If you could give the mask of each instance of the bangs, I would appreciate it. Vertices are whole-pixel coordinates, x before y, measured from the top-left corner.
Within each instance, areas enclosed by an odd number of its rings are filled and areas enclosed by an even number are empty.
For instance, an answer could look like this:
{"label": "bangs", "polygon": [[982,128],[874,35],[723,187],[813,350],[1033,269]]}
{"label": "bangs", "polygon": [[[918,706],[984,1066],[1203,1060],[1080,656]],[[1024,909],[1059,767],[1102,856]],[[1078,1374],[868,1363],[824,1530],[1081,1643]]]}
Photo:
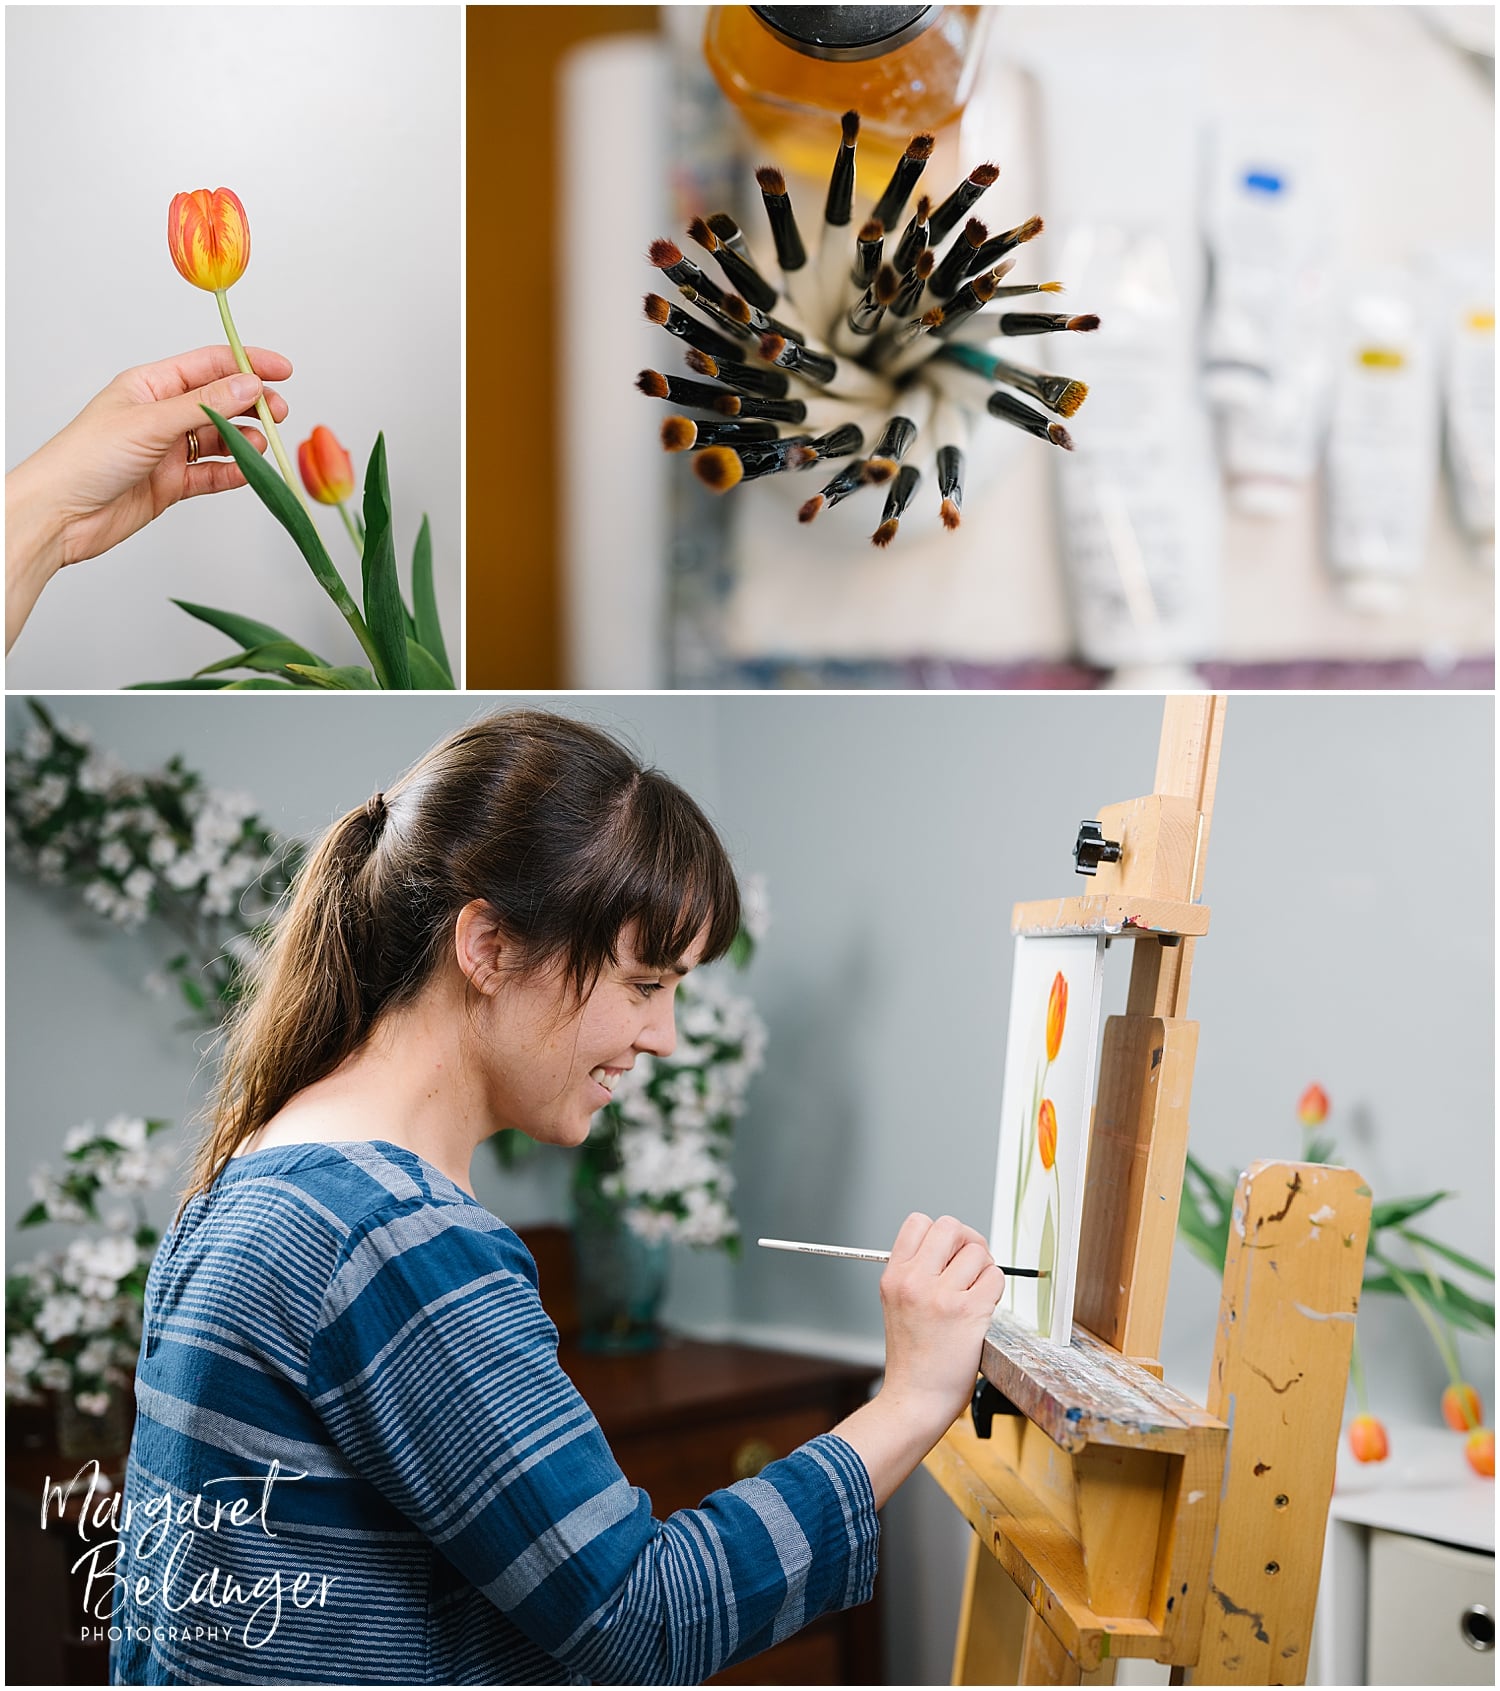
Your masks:
{"label": "bangs", "polygon": [[742,922],[739,891],[728,855],[704,815],[686,794],[654,772],[648,772],[635,787],[631,835],[646,849],[639,854],[635,871],[623,887],[617,934],[634,922],[638,960],[652,969],[676,968],[701,932],[705,938],[701,963],[716,961],[730,950]]}

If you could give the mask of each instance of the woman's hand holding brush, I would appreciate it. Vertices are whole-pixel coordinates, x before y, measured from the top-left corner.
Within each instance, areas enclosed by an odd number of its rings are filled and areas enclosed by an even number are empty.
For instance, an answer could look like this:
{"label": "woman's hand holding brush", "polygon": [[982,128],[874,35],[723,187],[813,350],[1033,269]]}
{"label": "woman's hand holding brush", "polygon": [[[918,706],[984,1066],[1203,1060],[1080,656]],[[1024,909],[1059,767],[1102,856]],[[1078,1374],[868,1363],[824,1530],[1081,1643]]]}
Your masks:
{"label": "woman's hand holding brush", "polygon": [[869,1473],[878,1508],[914,1469],[968,1404],[977,1373],[982,1345],[1006,1282],[1003,1270],[994,1263],[983,1235],[950,1216],[933,1219],[919,1212],[909,1215],[898,1234],[880,1284],[886,1339],[886,1375],[879,1394],[833,1430],[859,1453]]}

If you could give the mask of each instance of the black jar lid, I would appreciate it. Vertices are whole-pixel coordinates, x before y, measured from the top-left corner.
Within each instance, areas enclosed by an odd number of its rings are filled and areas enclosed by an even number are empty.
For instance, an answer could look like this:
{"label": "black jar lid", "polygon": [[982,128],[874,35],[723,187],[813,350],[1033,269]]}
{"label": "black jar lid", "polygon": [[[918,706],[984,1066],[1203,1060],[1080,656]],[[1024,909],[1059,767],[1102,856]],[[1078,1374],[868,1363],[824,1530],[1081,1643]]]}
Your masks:
{"label": "black jar lid", "polygon": [[813,58],[849,62],[875,58],[900,47],[924,31],[943,8],[936,6],[876,5],[780,5],[751,7],[752,14],[784,44]]}

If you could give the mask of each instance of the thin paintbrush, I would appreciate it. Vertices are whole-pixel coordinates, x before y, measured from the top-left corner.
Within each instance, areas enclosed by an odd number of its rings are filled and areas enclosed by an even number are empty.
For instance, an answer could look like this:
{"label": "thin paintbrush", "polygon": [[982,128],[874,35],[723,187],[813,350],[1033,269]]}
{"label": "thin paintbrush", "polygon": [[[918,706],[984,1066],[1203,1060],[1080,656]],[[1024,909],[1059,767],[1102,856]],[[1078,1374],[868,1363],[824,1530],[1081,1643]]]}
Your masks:
{"label": "thin paintbrush", "polygon": [[897,247],[893,262],[898,275],[904,277],[912,270],[920,253],[928,247],[930,239],[931,200],[925,195],[919,199],[916,211],[903,233]]}
{"label": "thin paintbrush", "polygon": [[973,267],[974,256],[982,249],[988,233],[986,224],[974,217],[968,221],[959,236],[939,262],[928,286],[934,298],[944,301],[956,292]]}
{"label": "thin paintbrush", "polygon": [[644,296],[645,315],[648,319],[698,351],[715,358],[735,358],[740,350],[732,340],[722,335],[659,295],[648,294]]}
{"label": "thin paintbrush", "polygon": [[[762,1237],[756,1242],[763,1248],[881,1263],[889,1262],[892,1254],[888,1251],[838,1246],[801,1241],[782,1240]],[[1030,1278],[1034,1279],[1048,1277],[1048,1271],[1024,1267],[1002,1266],[1001,1270],[1007,1277]]]}
{"label": "thin paintbrush", "polygon": [[752,304],[767,311],[776,304],[779,297],[778,290],[768,281],[744,258],[719,237],[709,220],[694,218],[689,226],[689,236],[714,257],[730,286]]}
{"label": "thin paintbrush", "polygon": [[778,440],[780,431],[774,423],[692,419],[673,416],[664,420],[661,431],[661,442],[664,450],[670,453],[704,449],[712,446],[769,443]]}
{"label": "thin paintbrush", "polygon": [[720,381],[734,391],[772,398],[785,397],[789,390],[789,379],[783,372],[742,363],[731,358],[716,358],[695,348],[689,348],[684,356],[686,364],[695,374]]}
{"label": "thin paintbrush", "polygon": [[1051,422],[1043,415],[1003,389],[997,389],[989,395],[986,407],[990,415],[1011,423],[1038,438],[1047,440],[1069,451],[1073,450],[1072,438],[1061,423]]}
{"label": "thin paintbrush", "polygon": [[1006,256],[1016,247],[1033,239],[1042,232],[1044,225],[1041,216],[1033,216],[1014,228],[994,237],[979,247],[972,257],[966,274],[971,275],[990,267]]}
{"label": "thin paintbrush", "polygon": [[939,355],[944,362],[955,364],[991,382],[999,382],[1025,393],[1064,418],[1072,418],[1089,394],[1087,384],[1072,378],[1033,370],[1016,365],[973,347],[959,345],[944,348]]}
{"label": "thin paintbrush", "polygon": [[922,478],[921,473],[914,465],[902,464],[898,470],[887,496],[880,524],[871,537],[872,544],[882,549],[889,545],[898,532],[901,518],[913,498]]}
{"label": "thin paintbrush", "polygon": [[997,329],[1002,336],[1015,337],[1067,331],[1084,333],[1096,331],[1100,325],[1099,316],[1092,314],[1075,315],[1008,312],[999,317]]}
{"label": "thin paintbrush", "polygon": [[935,245],[941,243],[989,187],[998,179],[999,167],[989,163],[978,166],[938,207],[931,217],[930,240]]}
{"label": "thin paintbrush", "polygon": [[901,217],[911,193],[931,156],[934,145],[934,135],[923,133],[913,137],[896,166],[890,181],[871,214],[888,228],[894,228]]}

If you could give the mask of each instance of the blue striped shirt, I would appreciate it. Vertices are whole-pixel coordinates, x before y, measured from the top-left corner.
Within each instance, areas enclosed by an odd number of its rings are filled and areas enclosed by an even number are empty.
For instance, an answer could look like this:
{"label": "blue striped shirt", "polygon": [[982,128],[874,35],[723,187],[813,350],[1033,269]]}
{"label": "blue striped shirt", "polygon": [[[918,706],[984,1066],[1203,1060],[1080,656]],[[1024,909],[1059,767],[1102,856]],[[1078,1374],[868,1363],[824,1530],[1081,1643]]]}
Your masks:
{"label": "blue striped shirt", "polygon": [[831,1433],[663,1522],[621,1472],[594,1417],[558,1364],[556,1331],[538,1300],[535,1263],[512,1231],[424,1159],[382,1141],[274,1147],[232,1161],[209,1193],[193,1198],[163,1241],[149,1276],[118,1560],[95,1584],[116,1594],[114,1683],[694,1683],[783,1639],[819,1614],[869,1599],[879,1530],[869,1478],[857,1453]]}

